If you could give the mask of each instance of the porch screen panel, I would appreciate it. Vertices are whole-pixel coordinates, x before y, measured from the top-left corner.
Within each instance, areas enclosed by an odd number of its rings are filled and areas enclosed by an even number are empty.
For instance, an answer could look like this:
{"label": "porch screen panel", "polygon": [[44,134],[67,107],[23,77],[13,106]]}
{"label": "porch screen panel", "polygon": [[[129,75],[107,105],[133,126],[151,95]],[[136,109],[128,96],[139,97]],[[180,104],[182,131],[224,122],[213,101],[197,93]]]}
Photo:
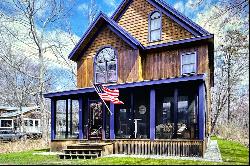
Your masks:
{"label": "porch screen panel", "polygon": [[174,135],[174,98],[171,96],[167,97],[159,98],[157,102],[157,109],[156,114],[157,114],[156,133],[156,138],[159,139],[172,139]]}
{"label": "porch screen panel", "polygon": [[177,138],[190,139],[196,139],[197,137],[198,130],[197,121],[197,112],[195,92],[191,93],[184,89],[179,91],[180,93],[178,97],[178,116],[177,114],[178,119],[177,128],[178,126],[177,133]]}
{"label": "porch screen panel", "polygon": [[137,93],[134,94],[134,131],[134,137],[137,139],[149,139],[150,137],[150,96],[150,89],[144,87],[142,88],[137,88],[133,91]]}
{"label": "porch screen panel", "polygon": [[[56,106],[57,104],[56,113],[56,139],[77,139],[79,135],[78,127],[79,125],[79,115],[78,117],[79,109],[79,104],[78,100],[72,100],[72,129],[71,127],[71,123],[70,116],[71,118],[70,104],[71,104],[69,100],[68,103],[68,116],[67,116],[66,115],[66,104],[67,100],[58,100]],[[68,127],[68,133],[66,133],[66,128]],[[66,121],[68,122],[68,126],[67,127],[66,125]],[[65,117],[68,117],[68,120],[67,118]]]}
{"label": "porch screen panel", "polygon": [[105,108],[104,107],[105,113],[105,127],[104,125],[105,131],[105,139],[109,139],[110,137],[110,115],[109,111]]}
{"label": "porch screen panel", "polygon": [[[70,135],[69,133],[69,138],[75,139],[78,138],[79,130],[78,132],[79,120],[79,101],[77,100],[72,100],[72,128],[69,127]],[[70,127],[70,115],[71,117],[70,113],[70,109],[69,111],[69,121],[68,123]],[[70,108],[70,106],[68,107]]]}
{"label": "porch screen panel", "polygon": [[65,107],[66,105],[66,101],[64,100],[58,100],[56,106],[56,137],[54,138],[59,139],[65,139],[66,131],[66,111]]}
{"label": "porch screen panel", "polygon": [[131,122],[130,124],[131,116],[130,98],[130,94],[129,96],[128,93],[120,91],[120,95],[119,99],[124,102],[124,105],[115,105],[115,138],[121,139],[132,138],[133,138],[133,135],[131,135]]}

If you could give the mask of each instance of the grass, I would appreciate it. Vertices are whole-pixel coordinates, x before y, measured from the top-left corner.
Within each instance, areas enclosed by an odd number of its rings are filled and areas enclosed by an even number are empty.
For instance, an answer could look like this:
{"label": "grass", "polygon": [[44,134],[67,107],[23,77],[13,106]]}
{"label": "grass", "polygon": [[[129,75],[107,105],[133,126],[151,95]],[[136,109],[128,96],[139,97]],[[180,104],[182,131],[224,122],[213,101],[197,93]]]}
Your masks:
{"label": "grass", "polygon": [[57,164],[62,165],[68,165],[72,164],[77,165],[223,165],[249,165],[249,150],[242,145],[236,142],[232,141],[228,141],[216,138],[218,142],[224,163],[197,161],[184,160],[154,159],[130,158],[101,158],[93,160],[61,160],[56,157],[58,156],[51,156],[33,155],[34,152],[43,152],[49,150],[47,149],[37,150],[33,151],[21,152],[5,154],[0,154],[0,165],[4,164],[27,165],[35,164],[48,165],[53,165]]}
{"label": "grass", "polygon": [[20,152],[25,150],[26,151],[27,151],[35,149],[42,149],[48,147],[47,143],[43,140],[42,139],[34,140],[30,139],[32,140],[27,139],[29,140],[17,141],[16,141],[5,143],[1,143],[0,141],[0,154],[3,153],[7,153]]}

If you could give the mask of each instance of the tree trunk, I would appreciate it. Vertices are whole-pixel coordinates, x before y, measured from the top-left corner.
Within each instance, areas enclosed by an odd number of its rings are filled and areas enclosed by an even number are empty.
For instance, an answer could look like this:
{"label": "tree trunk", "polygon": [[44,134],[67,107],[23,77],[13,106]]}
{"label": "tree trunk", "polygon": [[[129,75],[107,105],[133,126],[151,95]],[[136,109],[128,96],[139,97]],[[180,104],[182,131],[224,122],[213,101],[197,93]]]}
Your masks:
{"label": "tree trunk", "polygon": [[44,88],[44,60],[41,48],[41,44],[40,46],[39,51],[39,103],[41,114],[41,121],[42,135],[43,139],[47,142],[48,138],[47,134],[46,117],[45,105],[45,101],[43,96]]}

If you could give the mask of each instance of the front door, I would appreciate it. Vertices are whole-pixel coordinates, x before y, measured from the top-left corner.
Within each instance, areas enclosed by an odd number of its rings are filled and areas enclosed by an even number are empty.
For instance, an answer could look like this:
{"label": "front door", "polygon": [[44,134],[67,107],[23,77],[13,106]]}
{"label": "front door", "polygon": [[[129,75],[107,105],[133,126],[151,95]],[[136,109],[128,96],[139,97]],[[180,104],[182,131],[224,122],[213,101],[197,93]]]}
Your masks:
{"label": "front door", "polygon": [[101,140],[102,138],[103,116],[103,103],[100,101],[90,101],[89,104],[89,136],[88,134],[89,139],[94,140]]}

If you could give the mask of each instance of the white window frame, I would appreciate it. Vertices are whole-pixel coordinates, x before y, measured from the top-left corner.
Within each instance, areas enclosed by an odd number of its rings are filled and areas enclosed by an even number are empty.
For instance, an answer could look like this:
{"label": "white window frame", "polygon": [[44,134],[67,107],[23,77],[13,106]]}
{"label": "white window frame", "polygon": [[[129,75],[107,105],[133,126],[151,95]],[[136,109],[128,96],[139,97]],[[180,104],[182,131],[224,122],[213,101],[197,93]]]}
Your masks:
{"label": "white window frame", "polygon": [[[110,46],[106,46],[101,48],[97,51],[97,53],[94,58],[94,78],[95,84],[108,84],[117,83],[118,81],[118,55],[117,50]],[[114,50],[115,58],[115,60],[113,61],[106,61],[102,63],[105,63],[105,82],[97,82],[97,74],[101,72],[97,72],[97,66],[98,62],[96,62],[96,59],[99,54],[100,56],[100,52],[105,49],[107,48],[111,48],[110,49]],[[109,71],[114,71],[115,73],[115,80],[110,81],[108,77]],[[110,62],[114,62],[116,66],[116,70],[109,70],[108,67],[108,63]]]}
{"label": "white window frame", "polygon": [[[195,51],[193,52],[189,52],[181,54],[180,59],[181,57],[181,75],[185,75],[196,74],[197,72],[197,68],[198,70],[197,65],[197,52]],[[183,73],[183,65],[189,65],[187,64],[183,64],[183,56],[187,55],[191,55],[189,54],[195,54],[195,64],[194,62],[195,67],[195,71],[190,73]]]}
{"label": "white window frame", "polygon": [[[13,129],[14,128],[14,124],[13,119],[4,119],[0,119],[0,128],[4,128]],[[2,127],[1,125],[1,121],[3,120],[8,120],[12,121],[12,123],[11,127]]]}
{"label": "white window frame", "polygon": [[[162,39],[162,13],[160,11],[156,10],[152,12],[149,14],[148,22],[149,20],[148,25],[148,38],[149,42],[155,42],[163,40]],[[158,29],[152,30],[151,29],[151,24],[152,20],[151,17],[154,13],[158,12],[160,15],[159,19],[160,21],[160,28],[158,30],[160,30],[160,38],[157,40],[152,40],[151,32],[154,31],[155,31]]]}

